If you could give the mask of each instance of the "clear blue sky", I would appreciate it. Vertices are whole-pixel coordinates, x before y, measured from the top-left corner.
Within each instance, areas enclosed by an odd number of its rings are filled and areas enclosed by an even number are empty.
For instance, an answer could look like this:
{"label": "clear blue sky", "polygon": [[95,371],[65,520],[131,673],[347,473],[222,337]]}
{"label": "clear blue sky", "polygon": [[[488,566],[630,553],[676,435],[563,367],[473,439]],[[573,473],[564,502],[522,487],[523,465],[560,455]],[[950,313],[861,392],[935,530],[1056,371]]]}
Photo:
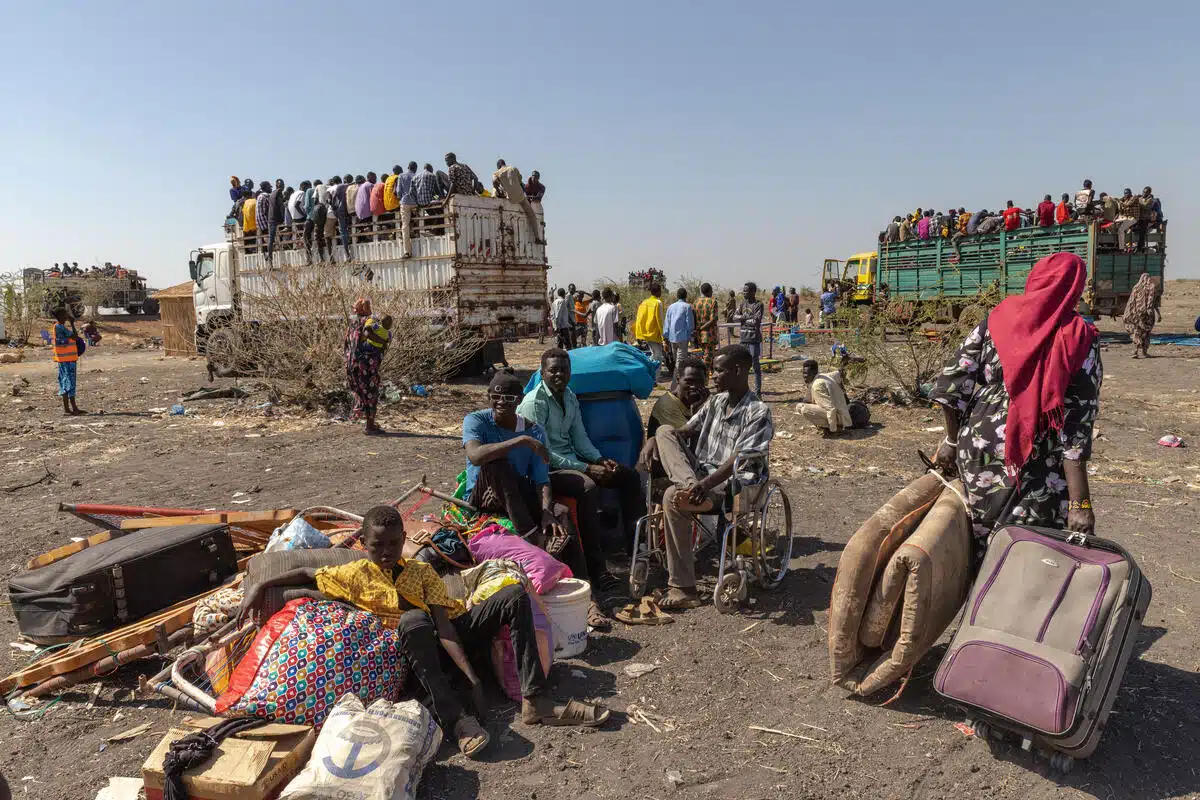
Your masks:
{"label": "clear blue sky", "polygon": [[6,191],[0,193],[1,271],[62,260],[121,262],[147,273],[158,287],[186,280],[189,249],[220,240],[230,174],[288,181],[381,169],[410,160],[438,162],[451,149],[483,175],[498,157],[543,175],[552,284],[589,280],[651,265],[724,283],[815,284],[821,260],[873,248],[876,233],[892,215],[916,207],[1030,205],[1047,193],[1073,192],[1086,176],[1111,193],[1152,184],[1171,222],[1170,275],[1200,277],[1196,197],[1200,6],[1163,0],[1143,8],[1134,3],[812,3],[651,0],[592,3],[457,2],[23,3],[2,0],[8,68],[0,82]]}

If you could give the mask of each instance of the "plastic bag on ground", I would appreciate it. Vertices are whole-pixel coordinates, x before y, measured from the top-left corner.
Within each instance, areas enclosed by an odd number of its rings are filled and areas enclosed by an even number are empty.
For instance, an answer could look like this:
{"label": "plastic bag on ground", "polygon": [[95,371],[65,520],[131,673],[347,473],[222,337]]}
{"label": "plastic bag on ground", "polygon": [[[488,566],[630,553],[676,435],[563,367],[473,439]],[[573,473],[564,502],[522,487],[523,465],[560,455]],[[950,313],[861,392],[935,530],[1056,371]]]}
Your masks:
{"label": "plastic bag on ground", "polygon": [[278,800],[414,800],[424,768],[435,755],[442,741],[442,732],[427,709],[415,700],[395,703],[380,699],[365,708],[357,696],[348,693],[339,699],[320,732],[307,765],[284,789]]}
{"label": "plastic bag on ground", "polygon": [[331,547],[331,542],[329,538],[315,528],[300,516],[296,516],[284,526],[277,528],[272,534],[263,552],[274,552],[282,550],[318,549]]}

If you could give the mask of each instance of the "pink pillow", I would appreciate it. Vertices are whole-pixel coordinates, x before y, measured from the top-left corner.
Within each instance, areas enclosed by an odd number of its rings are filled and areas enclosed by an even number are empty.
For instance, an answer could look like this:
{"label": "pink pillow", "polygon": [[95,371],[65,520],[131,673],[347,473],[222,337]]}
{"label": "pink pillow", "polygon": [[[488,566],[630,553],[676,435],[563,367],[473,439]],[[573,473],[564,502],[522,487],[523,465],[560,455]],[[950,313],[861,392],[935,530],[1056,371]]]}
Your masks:
{"label": "pink pillow", "polygon": [[496,523],[485,528],[468,542],[469,549],[477,564],[490,559],[509,559],[516,562],[522,567],[538,594],[543,594],[554,589],[560,579],[574,577],[571,568]]}

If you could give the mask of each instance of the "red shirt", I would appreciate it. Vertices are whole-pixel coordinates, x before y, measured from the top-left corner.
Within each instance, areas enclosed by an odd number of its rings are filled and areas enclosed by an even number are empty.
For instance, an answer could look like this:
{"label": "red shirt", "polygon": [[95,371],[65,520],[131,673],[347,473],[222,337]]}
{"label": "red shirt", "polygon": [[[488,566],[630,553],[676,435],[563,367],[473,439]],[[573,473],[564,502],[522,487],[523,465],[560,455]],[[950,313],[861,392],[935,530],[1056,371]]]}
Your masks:
{"label": "red shirt", "polygon": [[376,217],[387,212],[387,208],[383,205],[383,190],[388,186],[382,180],[371,188],[371,215]]}
{"label": "red shirt", "polygon": [[1020,228],[1020,215],[1022,210],[1018,207],[1007,208],[1002,212],[1004,220],[1004,227],[1006,231],[1012,231]]}
{"label": "red shirt", "polygon": [[1044,228],[1047,228],[1054,224],[1054,203],[1048,200],[1044,200],[1038,204],[1037,211],[1037,224]]}
{"label": "red shirt", "polygon": [[1055,216],[1055,220],[1059,225],[1064,224],[1070,220],[1071,212],[1066,202],[1060,202],[1056,207]]}

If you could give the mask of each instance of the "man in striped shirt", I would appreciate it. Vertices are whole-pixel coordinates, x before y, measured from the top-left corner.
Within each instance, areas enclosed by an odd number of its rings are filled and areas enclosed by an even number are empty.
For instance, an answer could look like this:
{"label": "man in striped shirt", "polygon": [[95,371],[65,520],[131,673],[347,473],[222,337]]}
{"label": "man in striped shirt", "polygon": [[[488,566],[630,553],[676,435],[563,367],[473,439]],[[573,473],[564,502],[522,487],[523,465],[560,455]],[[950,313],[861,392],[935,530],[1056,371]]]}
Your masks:
{"label": "man in striped shirt", "polygon": [[682,428],[659,427],[652,442],[643,447],[641,462],[647,465],[656,454],[672,484],[663,495],[668,571],[668,593],[660,605],[665,610],[681,610],[701,605],[696,586],[692,525],[695,515],[711,513],[720,508],[727,483],[734,475],[735,462],[740,461],[739,480],[750,481],[765,474],[769,443],[775,435],[771,411],[749,387],[749,374],[753,361],[750,351],[741,345],[730,345],[719,350],[714,361],[713,382],[717,391]]}

